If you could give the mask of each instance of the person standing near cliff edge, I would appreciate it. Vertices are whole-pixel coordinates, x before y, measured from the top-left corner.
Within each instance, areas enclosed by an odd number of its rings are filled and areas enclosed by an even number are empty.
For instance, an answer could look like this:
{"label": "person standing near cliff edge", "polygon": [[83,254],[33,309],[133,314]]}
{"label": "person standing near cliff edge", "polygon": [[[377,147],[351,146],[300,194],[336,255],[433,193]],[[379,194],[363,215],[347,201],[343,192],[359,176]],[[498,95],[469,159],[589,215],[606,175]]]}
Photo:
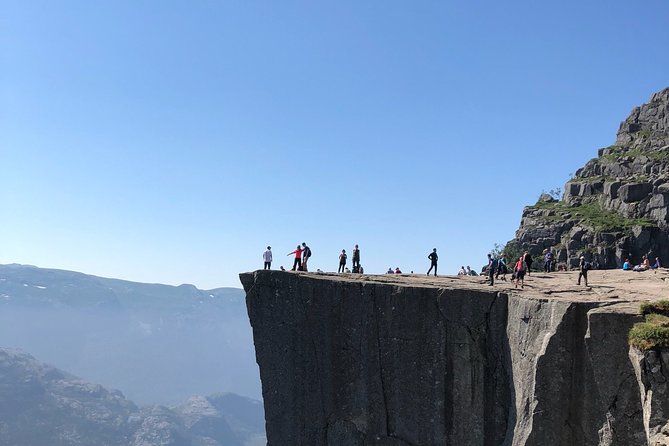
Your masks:
{"label": "person standing near cliff edge", "polygon": [[267,246],[267,250],[263,253],[264,267],[264,269],[268,270],[271,269],[272,255],[271,246]]}
{"label": "person standing near cliff edge", "polygon": [[297,246],[296,250],[292,252],[287,254],[287,256],[289,256],[293,254],[295,254],[295,258],[293,266],[291,270],[292,271],[300,271],[302,267],[301,262],[301,258],[302,250],[299,244]]}
{"label": "person standing near cliff edge", "polygon": [[344,273],[346,268],[347,255],[345,250],[343,248],[342,251],[340,255],[339,256],[339,262],[338,273]]}
{"label": "person standing near cliff edge", "polygon": [[302,245],[302,271],[308,272],[307,266],[307,262],[311,256],[311,249],[307,246],[305,242],[303,242]]}
{"label": "person standing near cliff edge", "polygon": [[428,254],[428,258],[431,262],[431,265],[429,270],[428,270],[427,274],[429,277],[431,270],[432,272],[432,268],[434,268],[434,275],[436,278],[437,274],[437,267],[438,259],[437,250],[438,249],[434,248],[432,253]]}
{"label": "person standing near cliff edge", "polygon": [[354,247],[352,254],[352,264],[353,262],[352,268],[353,272],[357,272],[360,268],[360,251],[358,246],[357,243]]}

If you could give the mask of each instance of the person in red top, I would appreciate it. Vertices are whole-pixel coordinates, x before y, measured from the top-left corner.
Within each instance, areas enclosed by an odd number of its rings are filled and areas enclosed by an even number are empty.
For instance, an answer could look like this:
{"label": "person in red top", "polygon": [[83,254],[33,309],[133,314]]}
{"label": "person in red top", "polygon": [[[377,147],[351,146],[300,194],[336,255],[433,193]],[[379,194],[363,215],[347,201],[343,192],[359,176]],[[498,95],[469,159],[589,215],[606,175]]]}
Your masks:
{"label": "person in red top", "polygon": [[297,267],[298,272],[302,269],[301,264],[301,255],[303,250],[302,249],[300,245],[298,245],[296,250],[286,255],[291,256],[289,255],[295,254],[295,258],[293,266],[291,270],[295,271]]}

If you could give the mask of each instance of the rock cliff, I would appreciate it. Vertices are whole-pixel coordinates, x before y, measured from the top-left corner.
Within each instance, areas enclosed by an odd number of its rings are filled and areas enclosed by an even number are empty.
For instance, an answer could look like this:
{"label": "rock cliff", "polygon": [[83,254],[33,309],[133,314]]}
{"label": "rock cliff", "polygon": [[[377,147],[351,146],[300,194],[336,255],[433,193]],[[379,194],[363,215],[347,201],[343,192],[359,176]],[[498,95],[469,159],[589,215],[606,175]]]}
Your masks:
{"label": "rock cliff", "polygon": [[575,287],[575,272],[531,276],[523,290],[504,284],[489,288],[473,277],[433,278],[410,276],[363,276],[259,271],[240,275],[247,294],[247,304],[262,381],[268,446],[299,445],[310,446],[545,445],[663,445],[669,416],[666,388],[668,365],[664,354],[642,354],[628,348],[627,331],[638,319],[638,299],[657,299],[669,278],[669,272],[621,277],[621,272],[592,271],[588,288]]}
{"label": "rock cliff", "polygon": [[555,249],[558,261],[573,267],[577,265],[579,256],[585,255],[603,268],[619,268],[624,258],[629,257],[638,264],[643,254],[669,263],[669,88],[652,95],[650,102],[634,109],[628,118],[620,124],[615,143],[608,147],[599,149],[597,157],[590,160],[566,183],[562,199],[558,200],[548,195],[542,195],[537,204],[524,208],[520,226],[510,247],[529,250],[532,255],[539,255],[546,248]]}

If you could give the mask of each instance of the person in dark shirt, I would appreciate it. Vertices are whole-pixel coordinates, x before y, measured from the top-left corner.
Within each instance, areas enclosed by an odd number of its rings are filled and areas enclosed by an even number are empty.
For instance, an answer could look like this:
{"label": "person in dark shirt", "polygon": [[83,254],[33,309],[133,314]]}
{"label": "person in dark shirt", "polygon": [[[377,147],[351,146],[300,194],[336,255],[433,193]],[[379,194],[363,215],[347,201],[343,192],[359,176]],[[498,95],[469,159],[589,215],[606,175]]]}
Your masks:
{"label": "person in dark shirt", "polygon": [[527,267],[526,273],[529,277],[531,271],[532,259],[532,258],[528,251],[525,251],[523,257]]}
{"label": "person in dark shirt", "polygon": [[434,248],[432,253],[428,254],[428,258],[431,262],[431,265],[429,271],[428,269],[427,275],[429,276],[431,271],[434,267],[434,276],[437,276],[437,267],[438,259],[437,250],[438,249]]}
{"label": "person in dark shirt", "polygon": [[311,256],[311,251],[309,247],[307,246],[305,242],[303,242],[302,245],[302,271],[308,271],[307,263],[309,259]]}
{"label": "person in dark shirt", "polygon": [[577,284],[580,285],[581,279],[582,277],[584,280],[585,286],[588,286],[588,280],[587,275],[588,271],[590,268],[590,263],[585,261],[585,257],[581,255],[579,265],[579,274]]}
{"label": "person in dark shirt", "polygon": [[360,269],[360,251],[358,245],[356,244],[353,250],[352,254],[353,270],[354,272]]}

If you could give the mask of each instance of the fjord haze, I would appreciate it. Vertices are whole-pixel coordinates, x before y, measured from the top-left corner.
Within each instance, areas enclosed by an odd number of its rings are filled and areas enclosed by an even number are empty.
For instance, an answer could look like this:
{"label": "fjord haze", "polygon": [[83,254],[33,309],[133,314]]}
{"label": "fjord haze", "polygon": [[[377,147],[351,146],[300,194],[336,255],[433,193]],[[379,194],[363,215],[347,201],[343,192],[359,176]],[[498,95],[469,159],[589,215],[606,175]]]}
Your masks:
{"label": "fjord haze", "polygon": [[632,109],[668,84],[669,3],[659,0],[637,3],[617,1],[605,3],[459,2],[345,1],[323,4],[301,1],[273,2],[89,2],[3,1],[0,31],[0,219],[0,263],[33,264],[143,282],[192,283],[203,289],[239,285],[236,273],[261,267],[261,253],[269,243],[275,250],[275,267],[292,262],[285,254],[305,240],[315,252],[311,267],[334,271],[339,251],[360,243],[366,272],[382,272],[390,266],[424,273],[433,246],[441,253],[440,273],[455,273],[462,263],[479,268],[492,245],[513,238],[523,206],[533,204],[541,191],[561,187],[575,169],[615,140],[616,126]]}

